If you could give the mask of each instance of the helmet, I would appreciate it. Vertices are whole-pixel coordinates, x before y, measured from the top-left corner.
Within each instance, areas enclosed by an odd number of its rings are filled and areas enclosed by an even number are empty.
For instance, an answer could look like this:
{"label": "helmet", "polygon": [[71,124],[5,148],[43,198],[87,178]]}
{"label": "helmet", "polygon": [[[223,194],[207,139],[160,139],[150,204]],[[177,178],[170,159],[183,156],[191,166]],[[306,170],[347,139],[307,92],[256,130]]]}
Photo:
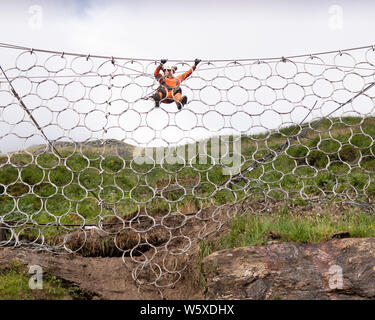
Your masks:
{"label": "helmet", "polygon": [[175,66],[167,66],[163,68],[164,73],[167,71],[171,71],[173,74],[177,69],[177,67]]}

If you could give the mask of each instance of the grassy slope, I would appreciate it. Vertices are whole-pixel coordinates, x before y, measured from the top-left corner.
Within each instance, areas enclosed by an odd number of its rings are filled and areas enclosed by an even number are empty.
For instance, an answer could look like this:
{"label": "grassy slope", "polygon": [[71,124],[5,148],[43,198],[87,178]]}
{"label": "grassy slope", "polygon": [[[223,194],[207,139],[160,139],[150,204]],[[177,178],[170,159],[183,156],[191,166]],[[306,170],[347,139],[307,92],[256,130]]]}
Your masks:
{"label": "grassy slope", "polygon": [[[75,151],[70,144],[56,146],[64,158],[60,160],[51,153],[43,152],[44,147],[29,148],[28,153],[16,153],[9,155],[11,164],[7,163],[8,157],[0,157],[0,214],[7,220],[22,220],[26,215],[33,215],[33,220],[43,224],[58,220],[63,224],[83,224],[82,215],[88,222],[97,223],[99,213],[103,216],[112,213],[107,210],[100,212],[96,199],[82,188],[82,184],[99,194],[100,198],[114,206],[119,215],[132,214],[138,207],[129,197],[131,189],[133,200],[145,201],[153,195],[147,187],[135,186],[148,184],[153,187],[162,188],[177,182],[184,187],[196,186],[199,181],[207,183],[195,190],[195,194],[202,197],[211,195],[215,187],[206,182],[221,184],[229,177],[222,175],[222,166],[216,165],[206,173],[197,171],[209,168],[212,164],[199,164],[188,167],[179,164],[158,166],[138,165],[131,162],[132,147],[112,141],[104,148],[95,143]],[[318,187],[330,194],[336,184],[336,192],[345,192],[349,184],[355,187],[364,200],[375,197],[375,147],[370,137],[375,138],[375,118],[366,118],[359,127],[360,118],[343,118],[343,123],[334,118],[323,123],[316,129],[321,132],[313,131],[273,161],[273,165],[267,164],[245,175],[261,190],[280,188],[288,192],[301,189],[303,184],[316,186],[304,188],[305,196],[320,196]],[[294,215],[286,207],[280,211],[267,215],[250,215],[234,217],[230,230],[217,241],[204,241],[200,243],[198,270],[204,257],[215,250],[266,243],[269,239],[264,235],[271,230],[281,235],[280,241],[316,242],[327,240],[334,232],[349,231],[352,236],[358,237],[375,236],[375,218],[354,210],[346,211],[335,217],[328,208],[315,215]],[[28,286],[29,275],[22,266],[12,265],[0,271],[0,299],[63,299],[80,298],[79,292],[73,288],[67,288],[55,277],[46,277],[43,290],[31,290]],[[296,127],[287,127],[267,138],[261,135],[241,137],[242,154],[246,157],[243,168],[268,153],[267,149],[274,149],[286,141],[286,136],[296,134]],[[163,194],[170,202],[171,210],[178,209],[183,212],[194,212],[197,208],[210,203],[221,204],[233,201],[232,192],[224,191],[207,200],[200,200],[190,192],[179,200],[183,194],[182,189]],[[149,213],[160,211],[169,212],[169,205],[167,201],[159,197],[146,204]],[[52,227],[43,232],[45,236],[63,234],[63,230]],[[338,160],[342,160],[357,168],[346,174],[347,166]],[[276,199],[283,200],[283,195],[276,191],[268,194]],[[319,170],[317,175],[309,168],[306,163]],[[8,185],[6,196],[1,184]],[[243,196],[243,191],[236,191],[238,198]],[[27,185],[32,186],[34,195],[30,193]],[[50,198],[42,202],[37,196]],[[15,200],[19,208],[13,211]],[[115,182],[120,189],[114,188]],[[318,143],[322,151],[317,150]],[[298,164],[298,170],[292,171]],[[55,189],[48,181],[56,185]]]}
{"label": "grassy slope", "polygon": [[349,232],[350,236],[355,237],[375,237],[375,216],[363,214],[352,209],[345,212],[334,218],[329,210],[323,211],[318,215],[295,215],[283,212],[279,212],[271,215],[262,216],[251,215],[243,216],[239,216],[233,219],[230,232],[222,237],[219,242],[219,249],[240,247],[244,246],[264,244],[268,242],[267,231],[272,231],[280,235],[280,241],[287,241],[316,243],[327,240],[334,234],[338,232]]}
{"label": "grassy slope", "polygon": [[84,297],[81,291],[78,287],[64,285],[62,281],[54,276],[44,276],[42,289],[31,289],[29,286],[29,280],[32,275],[28,273],[24,266],[16,262],[12,262],[0,270],[0,300],[60,300],[83,299]]}
{"label": "grassy slope", "polygon": [[[97,223],[99,214],[103,215],[112,214],[108,209],[101,213],[97,201],[89,191],[88,195],[82,185],[98,194],[100,198],[115,207],[117,214],[124,216],[137,210],[137,205],[130,197],[139,202],[147,202],[146,207],[151,214],[155,211],[169,211],[169,204],[172,210],[178,209],[184,212],[189,212],[210,203],[221,204],[233,201],[233,194],[227,190],[219,192],[212,197],[216,185],[225,182],[229,176],[222,175],[222,165],[214,165],[208,172],[198,172],[210,168],[211,164],[193,164],[193,168],[178,164],[163,164],[163,168],[158,165],[138,165],[131,161],[132,149],[127,145],[111,140],[103,148],[100,144],[93,142],[81,149],[74,150],[70,144],[55,146],[65,158],[61,159],[49,152],[41,152],[41,147],[9,155],[11,164],[7,163],[8,157],[0,157],[0,194],[4,192],[2,185],[8,185],[7,191],[8,195],[0,195],[0,214],[6,216],[5,220],[25,220],[25,214],[33,216],[33,220],[42,223],[52,222],[58,219],[63,224],[82,224],[85,217],[87,223]],[[297,143],[287,149],[285,154],[278,156],[274,161],[246,174],[252,185],[262,190],[274,190],[268,195],[277,200],[284,200],[285,195],[276,189],[281,189],[292,195],[291,191],[303,189],[305,196],[321,196],[323,191],[327,193],[338,192],[350,192],[350,185],[354,186],[364,200],[375,197],[375,157],[375,146],[372,142],[371,137],[375,138],[375,118],[343,118],[326,120]],[[298,130],[294,127],[287,127],[266,137],[261,135],[241,137],[242,153],[246,161],[242,164],[243,168],[268,153],[270,148],[274,149],[286,141],[286,137],[295,134]],[[145,185],[155,188],[162,188],[177,182],[184,187],[191,188],[198,184],[200,179],[201,187],[194,190],[194,196],[190,190],[184,198],[182,188],[169,192],[158,193],[159,197],[153,198],[152,190]],[[341,160],[345,161],[352,166],[362,166],[349,172],[348,167]],[[235,191],[239,199],[245,194],[241,191]],[[19,210],[12,211],[17,200]],[[46,198],[44,205],[37,196]],[[29,186],[35,194],[29,194]],[[198,197],[207,198],[200,201]],[[207,151],[210,153],[210,143]]]}

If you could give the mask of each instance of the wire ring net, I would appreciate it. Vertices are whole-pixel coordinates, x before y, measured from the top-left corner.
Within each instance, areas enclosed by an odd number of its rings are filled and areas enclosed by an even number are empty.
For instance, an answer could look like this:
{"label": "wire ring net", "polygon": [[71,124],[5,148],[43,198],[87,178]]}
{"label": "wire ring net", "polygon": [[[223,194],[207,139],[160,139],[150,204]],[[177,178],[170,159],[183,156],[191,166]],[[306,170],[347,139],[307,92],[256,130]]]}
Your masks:
{"label": "wire ring net", "polygon": [[[153,93],[159,85],[152,75],[159,61],[107,58],[30,50],[20,47],[2,46],[4,73],[0,77],[0,246],[26,246],[60,253],[81,251],[111,237],[113,250],[120,254],[138,285],[162,287],[174,285],[182,277],[187,257],[194,243],[218,231],[235,215],[275,208],[279,203],[291,206],[326,202],[336,204],[347,203],[371,210],[375,193],[374,98],[375,51],[371,47],[290,58],[222,61],[202,61],[196,70],[181,86],[183,94],[188,96],[188,103],[179,111],[174,103],[154,107],[154,102],[145,98]],[[190,67],[185,61],[176,61],[177,70],[187,71]]]}

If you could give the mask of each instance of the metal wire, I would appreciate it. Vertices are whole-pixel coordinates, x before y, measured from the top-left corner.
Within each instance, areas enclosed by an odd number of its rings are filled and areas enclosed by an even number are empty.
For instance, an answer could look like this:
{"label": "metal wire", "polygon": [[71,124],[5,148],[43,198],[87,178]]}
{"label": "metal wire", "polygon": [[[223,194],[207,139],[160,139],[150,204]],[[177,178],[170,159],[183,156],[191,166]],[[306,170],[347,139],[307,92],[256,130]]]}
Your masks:
{"label": "metal wire", "polygon": [[[39,52],[52,54],[56,54],[80,57],[87,57],[87,54],[68,52],[49,50],[44,49],[30,48],[23,46],[16,45],[4,43],[0,43],[0,47],[11,49],[22,50],[34,52]],[[327,55],[337,53],[342,53],[364,49],[374,49],[374,45],[366,45],[368,46],[363,46],[337,50],[324,51],[320,52],[287,56],[284,58],[288,59],[308,57],[315,56]],[[235,61],[240,62],[251,61],[280,60],[281,56],[277,57],[250,58],[228,59],[219,59],[201,60],[207,62],[228,62]],[[121,60],[134,61],[153,62],[161,60],[159,59],[137,58],[121,57],[117,57],[101,55],[94,55],[90,54],[89,56],[92,58],[108,59]],[[174,62],[181,62],[181,60],[175,59],[169,59],[169,61]],[[183,60],[186,62],[193,62],[194,58],[190,60]]]}
{"label": "metal wire", "polygon": [[[291,206],[296,202],[340,204],[347,203],[369,211],[373,207],[374,189],[374,93],[375,54],[371,46],[276,58],[217,60],[203,60],[196,70],[181,84],[182,94],[188,96],[188,103],[179,111],[175,103],[163,103],[155,109],[153,100],[144,100],[160,86],[153,76],[158,60],[101,56],[38,49],[0,43],[1,50],[5,50],[12,60],[11,67],[1,69],[4,75],[0,79],[0,240],[0,246],[21,246],[54,252],[80,252],[90,245],[95,232],[104,237],[110,237],[138,285],[160,288],[174,285],[181,277],[185,269],[186,254],[201,240],[223,228],[234,215],[270,210],[285,203]],[[178,146],[198,146],[199,152],[194,155],[179,153]],[[177,64],[179,72],[188,71],[192,61],[168,60]],[[223,148],[216,155],[213,146],[215,141]],[[163,151],[161,158],[151,146],[158,146]],[[137,163],[137,155],[143,157],[144,163]],[[238,152],[239,163],[234,164]]]}

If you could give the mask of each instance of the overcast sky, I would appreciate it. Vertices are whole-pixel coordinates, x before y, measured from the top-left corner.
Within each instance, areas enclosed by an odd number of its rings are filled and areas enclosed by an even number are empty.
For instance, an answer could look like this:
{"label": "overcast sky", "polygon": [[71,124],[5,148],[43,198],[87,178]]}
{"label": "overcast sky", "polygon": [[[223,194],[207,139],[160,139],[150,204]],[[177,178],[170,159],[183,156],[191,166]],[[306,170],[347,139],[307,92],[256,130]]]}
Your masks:
{"label": "overcast sky", "polygon": [[[269,56],[279,56],[373,44],[375,38],[371,36],[375,26],[375,1],[321,1],[267,1],[221,0],[163,1],[139,0],[135,1],[59,0],[39,1],[16,0],[18,1],[1,1],[0,12],[1,42],[14,43],[27,46],[110,55],[156,58],[163,57],[182,59],[193,59],[198,56],[205,59],[222,58],[243,58]],[[41,25],[36,28],[32,26],[37,13],[30,8],[37,5],[41,8]],[[342,22],[337,28],[334,15]]]}

